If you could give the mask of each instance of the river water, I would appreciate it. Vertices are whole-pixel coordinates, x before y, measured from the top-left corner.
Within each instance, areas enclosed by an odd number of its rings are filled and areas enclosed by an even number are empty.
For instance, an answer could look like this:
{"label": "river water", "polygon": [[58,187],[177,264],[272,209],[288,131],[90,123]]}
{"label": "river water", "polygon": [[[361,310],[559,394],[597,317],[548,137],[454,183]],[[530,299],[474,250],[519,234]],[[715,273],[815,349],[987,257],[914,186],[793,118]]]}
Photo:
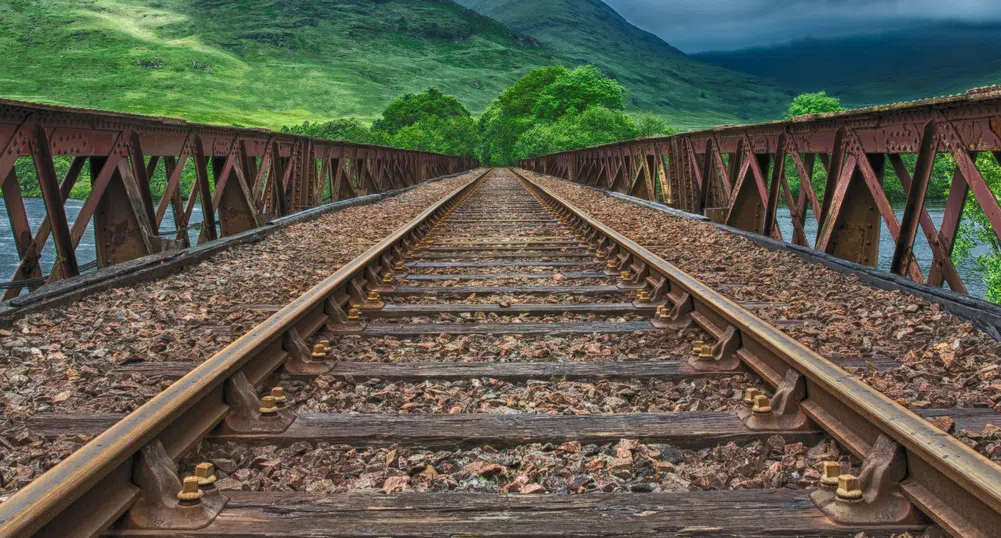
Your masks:
{"label": "river water", "polygon": [[[19,259],[6,206],[0,202],[0,282],[6,282],[17,269]],[[76,251],[78,262],[81,266],[96,259],[96,252],[92,217]],[[25,198],[24,202],[33,235],[46,214],[44,202],[42,198]],[[56,257],[54,242],[50,236],[43,249],[41,258],[43,270],[47,273]],[[70,199],[65,203],[67,218],[71,227],[85,201]],[[165,237],[173,238],[174,234],[167,233],[177,228],[173,219],[172,210],[167,210],[160,228]],[[193,210],[189,225],[193,225],[202,222],[201,208],[196,204]],[[188,232],[192,245],[196,244],[200,229],[192,229]]]}
{"label": "river water", "polygon": [[[6,281],[16,269],[19,261],[5,206],[0,203],[0,281]],[[982,297],[987,291],[982,279],[976,269],[975,264],[971,261],[956,267],[973,296]],[[80,265],[93,261],[96,256],[92,220],[77,250],[78,261]],[[894,248],[889,232],[884,223],[881,235],[879,262],[878,269],[889,270]],[[38,198],[27,198],[25,204],[32,230],[36,230],[45,214],[44,200]],[[923,234],[919,232],[914,249],[915,255],[926,276],[932,260],[931,250]],[[793,224],[787,209],[779,209],[779,225],[784,239],[791,240],[793,233]],[[46,272],[55,258],[54,245],[51,239],[45,245],[42,256],[43,266]],[[82,207],[83,200],[70,200],[66,204],[67,218],[71,224]],[[817,233],[817,223],[810,211],[806,220],[805,231],[810,241],[814,241]],[[161,233],[176,229],[170,210],[168,211],[161,226]],[[928,208],[932,221],[937,224],[942,221],[944,208]],[[195,205],[190,224],[201,223],[202,217],[200,207]],[[192,243],[196,243],[199,230],[195,229],[189,231]],[[902,215],[902,209],[897,209],[898,221]]]}

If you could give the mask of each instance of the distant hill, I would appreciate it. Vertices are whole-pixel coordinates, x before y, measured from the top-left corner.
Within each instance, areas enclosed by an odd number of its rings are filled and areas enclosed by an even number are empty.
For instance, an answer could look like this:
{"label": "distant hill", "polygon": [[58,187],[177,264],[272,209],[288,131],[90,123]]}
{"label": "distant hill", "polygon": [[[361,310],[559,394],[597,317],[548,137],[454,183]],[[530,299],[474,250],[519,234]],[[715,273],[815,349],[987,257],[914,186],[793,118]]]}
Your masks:
{"label": "distant hill", "polygon": [[376,117],[397,96],[435,86],[456,96],[474,112],[481,112],[501,91],[534,67],[572,61],[499,23],[447,0],[0,0],[0,97],[168,116],[208,122],[269,127],[344,116]]}
{"label": "distant hill", "polygon": [[499,21],[522,33],[535,37],[558,52],[568,55],[578,63],[592,63],[624,84],[629,91],[627,107],[636,110],[653,110],[665,115],[678,127],[705,127],[720,124],[774,119],[784,115],[793,96],[792,92],[784,90],[776,83],[695,61],[659,38],[632,25],[601,0],[457,0],[462,4]]}
{"label": "distant hill", "polygon": [[1001,83],[1001,25],[975,25],[952,23],[905,29],[873,35],[795,41],[787,44],[760,48],[696,54],[694,58],[730,69],[772,79],[799,92],[825,90],[838,97],[848,106],[866,106],[960,93],[970,88]]}

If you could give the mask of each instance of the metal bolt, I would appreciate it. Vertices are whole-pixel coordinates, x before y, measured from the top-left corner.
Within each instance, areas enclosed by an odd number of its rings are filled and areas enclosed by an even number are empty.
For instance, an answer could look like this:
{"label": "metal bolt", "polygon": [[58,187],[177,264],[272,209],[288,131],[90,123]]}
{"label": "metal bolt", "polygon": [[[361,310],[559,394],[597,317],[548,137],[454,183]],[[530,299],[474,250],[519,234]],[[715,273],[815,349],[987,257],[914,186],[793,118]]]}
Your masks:
{"label": "metal bolt", "polygon": [[317,344],[322,345],[326,353],[330,353],[330,351],[332,351],[329,340],[323,339],[318,341],[317,340]]}
{"label": "metal bolt", "polygon": [[701,350],[702,346],[704,346],[706,342],[699,340],[698,340],[694,342],[694,346],[693,353],[698,354]]}
{"label": "metal bolt", "polygon": [[274,400],[279,408],[284,406],[288,399],[284,392],[283,388],[281,386],[277,386],[272,388],[271,392],[271,396]]}
{"label": "metal bolt", "polygon": [[322,344],[318,343],[314,345],[311,355],[312,358],[325,358],[327,354],[327,350]]}
{"label": "metal bolt", "polygon": [[360,307],[356,306],[352,306],[349,310],[347,316],[349,321],[356,321],[360,319],[361,311]]}
{"label": "metal bolt", "polygon": [[759,393],[760,395],[760,390],[756,388],[745,388],[743,401],[745,406],[749,407],[753,407],[754,403],[754,399]]}
{"label": "metal bolt", "polygon": [[838,477],[838,487],[836,491],[837,499],[846,502],[856,502],[861,500],[863,496],[859,480],[856,476],[848,474],[843,474]]}
{"label": "metal bolt", "polygon": [[393,274],[389,272],[386,272],[383,276],[383,283],[389,284],[393,282]]}
{"label": "metal bolt", "polygon": [[713,358],[714,356],[712,352],[712,346],[707,345],[703,345],[699,353],[699,358],[707,359],[708,358]]}
{"label": "metal bolt", "polygon": [[177,497],[182,503],[191,504],[197,504],[205,493],[199,488],[199,479],[195,476],[188,476],[183,479],[182,488],[180,492],[178,492]]}
{"label": "metal bolt", "polygon": [[823,464],[823,473],[820,479],[821,483],[826,486],[838,486],[839,482],[839,477],[841,473],[841,467],[839,462],[835,461],[825,461]]}
{"label": "metal bolt", "polygon": [[588,244],[588,250],[592,251],[597,250],[597,246],[594,242]]}
{"label": "metal bolt", "polygon": [[599,259],[604,259],[608,256],[607,255],[604,250],[600,250],[596,253],[596,257]]}
{"label": "metal bolt", "polygon": [[659,318],[662,320],[669,320],[671,316],[670,310],[664,305],[659,305],[658,311],[659,313]]}
{"label": "metal bolt", "polygon": [[640,289],[639,291],[638,289],[636,295],[638,300],[643,301],[648,301],[650,298],[650,292],[644,289]]}
{"label": "metal bolt", "polygon": [[607,262],[607,267],[610,269],[615,269],[617,265],[617,263],[615,260],[609,259]]}
{"label": "metal bolt", "polygon": [[199,487],[208,488],[213,486],[217,479],[215,472],[214,464],[207,462],[202,462],[195,467],[195,476]]}
{"label": "metal bolt", "polygon": [[261,406],[259,409],[260,413],[264,416],[273,416],[278,413],[279,409],[275,400],[273,396],[268,395],[261,398]]}
{"label": "metal bolt", "polygon": [[403,270],[406,264],[402,261],[396,261],[394,265],[394,269],[397,270]]}
{"label": "metal bolt", "polygon": [[378,302],[381,296],[380,292],[375,290],[373,290],[369,292],[367,297],[367,301],[372,302]]}
{"label": "metal bolt", "polygon": [[754,397],[753,402],[752,412],[756,414],[769,414],[773,411],[770,406],[770,399],[766,396],[762,394],[759,394]]}
{"label": "metal bolt", "polygon": [[621,271],[620,276],[621,280],[626,281],[630,280],[631,276],[631,272],[629,271]]}

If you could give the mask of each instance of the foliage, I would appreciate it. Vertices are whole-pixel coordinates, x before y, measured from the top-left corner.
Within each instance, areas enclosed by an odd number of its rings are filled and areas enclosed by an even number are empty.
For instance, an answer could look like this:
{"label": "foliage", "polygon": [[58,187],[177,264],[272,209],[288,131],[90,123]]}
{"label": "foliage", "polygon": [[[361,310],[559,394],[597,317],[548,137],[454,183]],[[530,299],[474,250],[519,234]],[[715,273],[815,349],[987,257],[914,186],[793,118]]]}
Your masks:
{"label": "foliage", "polygon": [[593,106],[580,113],[573,111],[554,122],[540,122],[519,137],[515,150],[515,154],[526,156],[540,155],[635,138],[637,133],[634,121],[627,115],[598,106]]}
{"label": "foliage", "polygon": [[464,117],[444,119],[437,116],[429,116],[402,128],[392,138],[392,145],[400,148],[417,150],[469,157],[475,157],[479,146],[480,137],[477,122],[468,116]]}
{"label": "foliage", "polygon": [[568,114],[583,112],[591,107],[603,107],[609,110],[619,111],[624,109],[625,88],[618,82],[608,78],[592,65],[586,65],[571,71],[559,74],[554,81],[543,88],[539,94],[533,109],[534,116],[538,119],[546,121],[555,121]]}
{"label": "foliage", "polygon": [[[974,196],[970,195],[967,199],[963,210],[962,221],[954,244],[953,260],[958,263],[972,258],[987,285],[986,300],[996,303],[1001,303],[1001,244],[987,217]],[[977,160],[977,166],[996,199],[1001,194],[1001,167],[990,153],[981,153]]]}
{"label": "foliage", "polygon": [[444,95],[438,88],[431,88],[425,92],[415,95],[408,94],[393,101],[383,113],[382,118],[375,121],[372,127],[372,131],[382,131],[394,136],[402,129],[415,124],[429,117],[435,117],[445,120],[470,118],[470,113],[456,97]]}
{"label": "foliage", "polygon": [[643,138],[672,135],[678,133],[663,118],[651,112],[645,111],[637,114],[635,118],[636,132],[638,138]]}
{"label": "foliage", "polygon": [[[623,86],[589,64],[572,70],[559,66],[538,69],[527,75],[503,92],[479,120],[483,143],[479,151],[481,162],[497,165],[513,165],[525,157],[635,138],[639,135],[636,121],[623,112],[626,92]],[[641,114],[644,137],[673,132],[664,120],[651,114]]]}
{"label": "foliage", "polygon": [[824,90],[816,93],[806,93],[798,95],[793,101],[786,116],[786,120],[798,116],[808,114],[817,114],[837,112],[844,110],[838,98],[828,96]]}
{"label": "foliage", "polygon": [[388,144],[388,137],[380,133],[374,132],[358,118],[342,118],[324,122],[312,122],[307,121],[300,125],[294,126],[283,126],[280,132],[331,140],[344,141],[367,144]]}

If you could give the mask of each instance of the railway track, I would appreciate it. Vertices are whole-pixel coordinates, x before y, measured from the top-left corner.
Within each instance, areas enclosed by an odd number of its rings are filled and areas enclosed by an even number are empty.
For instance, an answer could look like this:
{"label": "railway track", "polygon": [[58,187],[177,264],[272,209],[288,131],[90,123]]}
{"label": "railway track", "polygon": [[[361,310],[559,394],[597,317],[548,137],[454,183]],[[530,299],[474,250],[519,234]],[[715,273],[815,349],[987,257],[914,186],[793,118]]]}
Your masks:
{"label": "railway track", "polygon": [[[49,436],[101,433],[92,442],[0,505],[1,535],[229,536],[650,534],[768,536],[874,536],[945,531],[955,536],[993,536],[1001,521],[1001,469],[973,450],[844,372],[842,366],[817,355],[750,311],[760,305],[736,304],[517,173],[496,169],[456,191],[198,367],[165,363],[152,366],[177,382],[129,416],[51,416],[34,420],[33,428]],[[718,466],[742,466],[745,480],[717,480]]]}

